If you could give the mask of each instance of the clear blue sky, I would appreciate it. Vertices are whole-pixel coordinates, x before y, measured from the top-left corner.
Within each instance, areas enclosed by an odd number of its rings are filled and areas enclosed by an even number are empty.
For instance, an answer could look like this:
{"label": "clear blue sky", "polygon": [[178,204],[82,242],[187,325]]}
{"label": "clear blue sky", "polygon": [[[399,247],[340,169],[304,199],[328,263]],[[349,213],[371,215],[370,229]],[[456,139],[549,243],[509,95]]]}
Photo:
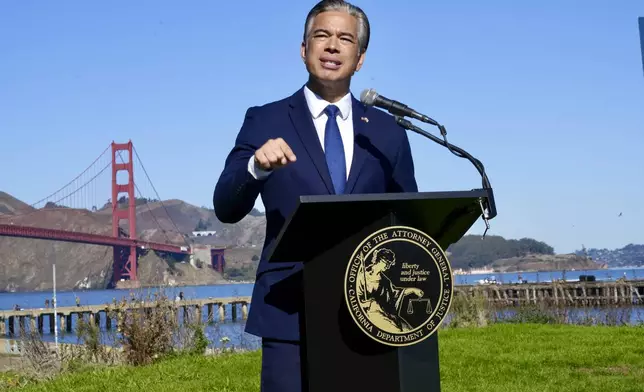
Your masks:
{"label": "clear blue sky", "polygon": [[[417,109],[446,124],[451,142],[466,149],[484,162],[496,193],[499,212],[489,232],[512,238],[531,237],[551,243],[557,252],[570,252],[582,246],[618,248],[631,242],[644,244],[644,76],[637,17],[644,16],[644,1],[458,1],[444,2],[399,0],[395,2],[373,0],[356,2],[369,14],[373,31],[365,65],[351,87],[356,96],[368,86]],[[0,189],[32,203],[71,180],[113,141],[122,142],[132,139],[162,199],[180,198],[196,205],[211,205],[212,192],[247,107],[281,99],[301,87],[307,76],[298,55],[305,15],[315,1],[191,1],[43,2],[16,0],[0,3]],[[470,164],[418,135],[410,134],[420,190],[468,190],[480,186],[479,176]],[[105,200],[109,197],[108,176],[104,176]],[[478,223],[470,232],[481,233],[483,225]]]}

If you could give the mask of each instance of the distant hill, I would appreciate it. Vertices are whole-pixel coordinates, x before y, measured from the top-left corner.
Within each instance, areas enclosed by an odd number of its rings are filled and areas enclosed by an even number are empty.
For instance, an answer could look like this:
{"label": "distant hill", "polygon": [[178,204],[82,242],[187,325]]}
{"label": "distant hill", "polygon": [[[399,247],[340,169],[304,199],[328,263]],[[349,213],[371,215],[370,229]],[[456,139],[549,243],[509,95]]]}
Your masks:
{"label": "distant hill", "polygon": [[448,248],[450,263],[454,269],[461,269],[465,271],[486,267],[498,272],[535,271],[585,269],[596,269],[605,268],[604,264],[596,262],[582,255],[569,254],[565,255],[558,255],[554,253],[554,248],[546,243],[529,238],[516,239],[506,239],[500,236],[487,236],[483,239],[477,235],[467,235]]}
{"label": "distant hill", "polygon": [[0,215],[5,214],[9,214],[24,213],[34,211],[35,209],[29,205],[23,202],[4,192],[0,191]]}
{"label": "distant hill", "polygon": [[525,238],[517,240],[511,239],[506,239],[500,236],[487,236],[483,239],[477,235],[466,235],[457,242],[451,245],[448,249],[450,253],[450,261],[453,267],[465,269],[474,268],[480,268],[491,265],[495,261],[501,259],[520,257],[530,255],[554,255],[554,248],[547,244],[530,238]]}
{"label": "distant hill", "polygon": [[622,248],[613,250],[592,248],[588,249],[583,248],[575,252],[578,255],[585,255],[598,262],[607,263],[609,267],[621,267],[644,266],[644,245],[630,244]]}
{"label": "distant hill", "polygon": [[[190,242],[201,243],[207,242],[230,247],[230,257],[226,256],[228,270],[236,279],[249,278],[243,274],[251,268],[253,276],[264,239],[265,217],[257,211],[235,224],[224,224],[218,221],[212,209],[192,205],[179,200],[158,201],[137,199],[137,231],[139,238],[182,245]],[[0,237],[0,291],[50,290],[52,286],[51,265],[57,263],[57,284],[60,290],[84,288],[105,288],[112,278],[112,247],[7,237]],[[107,235],[111,234],[111,205],[105,205],[93,211],[60,207],[52,204],[40,209],[36,209],[4,192],[0,192],[0,223],[58,229]],[[164,259],[151,252],[139,259],[139,278],[144,285],[153,285],[165,283],[186,284],[210,284],[222,282],[225,278],[208,266],[196,273],[191,265]],[[217,233],[206,241],[190,237],[200,222]],[[239,252],[238,248],[249,250]]]}
{"label": "distant hill", "polygon": [[527,255],[496,260],[490,266],[494,271],[501,272],[550,271],[554,270],[558,271],[567,270],[580,270],[603,269],[606,265],[599,264],[588,258],[582,256],[571,254],[551,255],[538,254],[534,255]]}

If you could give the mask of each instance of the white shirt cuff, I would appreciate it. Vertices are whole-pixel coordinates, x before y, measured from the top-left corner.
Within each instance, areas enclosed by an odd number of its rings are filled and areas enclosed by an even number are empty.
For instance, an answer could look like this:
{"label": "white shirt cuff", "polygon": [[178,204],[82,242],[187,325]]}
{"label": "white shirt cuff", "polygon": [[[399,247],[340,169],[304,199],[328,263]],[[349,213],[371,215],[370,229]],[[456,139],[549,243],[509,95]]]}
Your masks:
{"label": "white shirt cuff", "polygon": [[248,170],[251,175],[256,179],[259,180],[263,179],[267,177],[271,174],[272,171],[267,171],[262,169],[262,168],[255,164],[254,154],[250,159],[248,163]]}

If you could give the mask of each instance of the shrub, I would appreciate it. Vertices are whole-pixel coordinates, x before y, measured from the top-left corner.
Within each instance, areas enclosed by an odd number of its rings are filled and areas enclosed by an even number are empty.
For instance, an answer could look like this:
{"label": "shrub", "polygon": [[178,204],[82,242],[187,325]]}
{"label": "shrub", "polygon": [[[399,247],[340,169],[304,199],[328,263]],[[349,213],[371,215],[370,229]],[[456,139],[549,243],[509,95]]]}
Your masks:
{"label": "shrub", "polygon": [[475,326],[480,327],[488,325],[490,318],[490,310],[487,301],[479,291],[474,291],[471,296],[469,293],[459,293],[453,297],[452,302],[449,321],[448,325],[451,327],[468,327]]}

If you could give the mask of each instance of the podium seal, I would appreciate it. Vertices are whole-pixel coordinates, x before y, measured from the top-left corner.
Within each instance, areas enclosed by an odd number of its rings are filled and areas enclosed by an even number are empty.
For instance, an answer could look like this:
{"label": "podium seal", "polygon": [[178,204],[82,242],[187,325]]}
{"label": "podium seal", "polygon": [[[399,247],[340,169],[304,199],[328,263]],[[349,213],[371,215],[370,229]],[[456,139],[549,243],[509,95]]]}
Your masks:
{"label": "podium seal", "polygon": [[402,226],[391,226],[374,232],[361,242],[352,255],[346,269],[344,284],[345,301],[350,314],[355,322],[363,332],[376,341],[389,346],[407,346],[420,342],[433,334],[443,321],[451,305],[453,290],[452,270],[444,251],[430,236],[415,228]]}

